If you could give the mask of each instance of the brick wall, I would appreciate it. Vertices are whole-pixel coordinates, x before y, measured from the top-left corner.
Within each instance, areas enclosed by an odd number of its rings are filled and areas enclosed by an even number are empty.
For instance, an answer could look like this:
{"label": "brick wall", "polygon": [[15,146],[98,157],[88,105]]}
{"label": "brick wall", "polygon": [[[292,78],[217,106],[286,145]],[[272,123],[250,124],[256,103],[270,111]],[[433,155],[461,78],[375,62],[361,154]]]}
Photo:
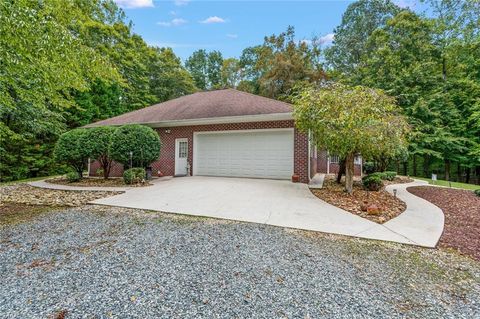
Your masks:
{"label": "brick wall", "polygon": [[[253,122],[249,123],[233,123],[208,125],[188,126],[161,128],[156,129],[160,136],[162,142],[162,146],[159,159],[151,164],[155,176],[159,170],[166,176],[173,176],[175,172],[175,139],[180,138],[188,138],[188,161],[193,168],[193,132],[218,131],[241,130],[263,129],[282,128],[293,128],[294,124],[293,120],[287,120],[285,121]],[[294,173],[298,174],[302,183],[308,183],[309,179],[308,174],[308,162],[309,158],[308,149],[308,139],[306,135],[299,132],[295,129],[294,134]],[[123,168],[120,164],[116,163],[114,169],[112,169],[111,176],[121,176],[123,173]],[[91,163],[91,173],[95,174],[96,170],[99,166],[97,162]]]}
{"label": "brick wall", "polygon": [[[327,151],[323,150],[318,152],[317,165],[317,172],[322,173],[327,173],[327,164],[328,166]],[[335,163],[330,163],[329,172],[331,174],[337,174],[339,170],[339,164]],[[361,165],[354,164],[354,175],[359,176],[361,175]]]}

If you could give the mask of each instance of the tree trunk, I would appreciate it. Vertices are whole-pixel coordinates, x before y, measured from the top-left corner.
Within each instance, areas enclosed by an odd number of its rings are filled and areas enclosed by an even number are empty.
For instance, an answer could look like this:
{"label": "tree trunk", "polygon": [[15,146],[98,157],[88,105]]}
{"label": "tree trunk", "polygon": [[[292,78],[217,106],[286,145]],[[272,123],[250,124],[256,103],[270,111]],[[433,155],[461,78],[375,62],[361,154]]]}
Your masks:
{"label": "tree trunk", "polygon": [[429,173],[430,159],[428,155],[424,155],[423,171],[424,177],[430,178],[429,177]]}
{"label": "tree trunk", "polygon": [[477,184],[480,185],[480,166],[476,166],[475,170],[476,172]]}
{"label": "tree trunk", "polygon": [[353,190],[353,186],[354,166],[354,159],[355,155],[353,154],[348,154],[345,160],[345,186],[345,190],[348,194],[352,194]]}
{"label": "tree trunk", "polygon": [[403,162],[403,175],[406,176],[408,175],[408,161],[404,161],[406,162]]}
{"label": "tree trunk", "polygon": [[102,156],[99,160],[103,170],[103,175],[104,179],[108,179],[110,174],[112,160],[105,156]]}
{"label": "tree trunk", "polygon": [[445,160],[445,179],[446,181],[450,181],[450,168],[451,164],[450,160]]}
{"label": "tree trunk", "polygon": [[339,184],[341,183],[341,179],[342,177],[345,173],[346,168],[345,167],[345,159],[340,159],[339,162],[339,170],[337,174],[336,182]]}
{"label": "tree trunk", "polygon": [[470,179],[471,169],[470,167],[467,167],[466,170],[465,182],[468,183],[470,183]]}
{"label": "tree trunk", "polygon": [[417,165],[416,158],[416,154],[413,154],[413,176],[417,176]]}
{"label": "tree trunk", "polygon": [[462,182],[463,180],[462,168],[460,164],[461,163],[457,163],[457,180],[458,182]]}

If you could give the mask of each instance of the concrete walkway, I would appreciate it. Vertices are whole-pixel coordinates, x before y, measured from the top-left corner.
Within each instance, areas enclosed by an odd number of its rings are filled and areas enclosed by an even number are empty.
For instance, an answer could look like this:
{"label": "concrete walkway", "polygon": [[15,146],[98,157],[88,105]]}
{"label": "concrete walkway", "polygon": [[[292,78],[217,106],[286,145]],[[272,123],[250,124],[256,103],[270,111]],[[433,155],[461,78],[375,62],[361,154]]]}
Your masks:
{"label": "concrete walkway", "polygon": [[157,183],[153,186],[144,188],[130,188],[126,193],[93,201],[94,204],[126,207],[225,219],[266,224],[277,226],[324,232],[364,238],[389,241],[434,248],[443,230],[443,213],[438,207],[407,192],[405,188],[424,184],[418,181],[413,183],[392,185],[387,188],[388,192],[397,189],[397,195],[407,203],[407,210],[399,216],[382,225],[367,220],[322,201],[313,195],[305,184],[294,184],[288,181],[236,178],[202,177],[185,177]]}

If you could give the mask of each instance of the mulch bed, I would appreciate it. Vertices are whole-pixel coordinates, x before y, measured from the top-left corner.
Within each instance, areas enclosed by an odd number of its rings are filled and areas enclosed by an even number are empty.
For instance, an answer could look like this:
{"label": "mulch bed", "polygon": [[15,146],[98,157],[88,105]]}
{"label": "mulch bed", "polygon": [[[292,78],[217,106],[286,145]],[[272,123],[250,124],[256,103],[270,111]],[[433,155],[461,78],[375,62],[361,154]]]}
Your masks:
{"label": "mulch bed", "polygon": [[[333,205],[364,218],[368,219],[374,222],[382,224],[402,213],[406,208],[406,204],[383,189],[377,192],[366,191],[358,180],[354,184],[353,193],[350,195],[344,192],[344,184],[337,184],[333,178],[334,177],[327,176],[322,189],[312,189],[312,193],[319,198]],[[380,208],[380,214],[369,214],[365,211],[362,211],[361,206],[365,205],[366,201],[369,206],[373,204]]]}
{"label": "mulch bed", "polygon": [[46,181],[54,184],[66,185],[71,186],[82,186],[86,187],[90,186],[97,187],[124,187],[128,186],[135,187],[139,187],[150,186],[151,184],[147,182],[130,185],[125,184],[122,178],[111,178],[107,179],[94,177],[83,177],[80,181],[74,182],[70,182],[64,178],[60,178],[50,179]]}
{"label": "mulch bed", "polygon": [[480,261],[480,197],[476,196],[472,191],[437,187],[427,186],[407,187],[408,192],[427,200],[442,209],[445,216],[445,227],[439,243],[441,247],[453,248],[464,254],[471,256]]}

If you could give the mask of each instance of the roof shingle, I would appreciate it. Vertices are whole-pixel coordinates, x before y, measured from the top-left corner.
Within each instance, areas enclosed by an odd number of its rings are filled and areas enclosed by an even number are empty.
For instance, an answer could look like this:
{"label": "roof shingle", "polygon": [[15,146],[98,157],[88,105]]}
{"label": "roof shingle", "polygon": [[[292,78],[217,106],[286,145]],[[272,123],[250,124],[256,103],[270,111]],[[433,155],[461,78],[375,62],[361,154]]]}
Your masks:
{"label": "roof shingle", "polygon": [[287,103],[264,97],[251,94],[233,89],[224,89],[212,91],[199,92],[164,102],[108,119],[87,125],[87,127],[110,125],[137,124],[152,124],[162,122],[187,120],[237,116],[288,113],[292,112],[292,105]]}

